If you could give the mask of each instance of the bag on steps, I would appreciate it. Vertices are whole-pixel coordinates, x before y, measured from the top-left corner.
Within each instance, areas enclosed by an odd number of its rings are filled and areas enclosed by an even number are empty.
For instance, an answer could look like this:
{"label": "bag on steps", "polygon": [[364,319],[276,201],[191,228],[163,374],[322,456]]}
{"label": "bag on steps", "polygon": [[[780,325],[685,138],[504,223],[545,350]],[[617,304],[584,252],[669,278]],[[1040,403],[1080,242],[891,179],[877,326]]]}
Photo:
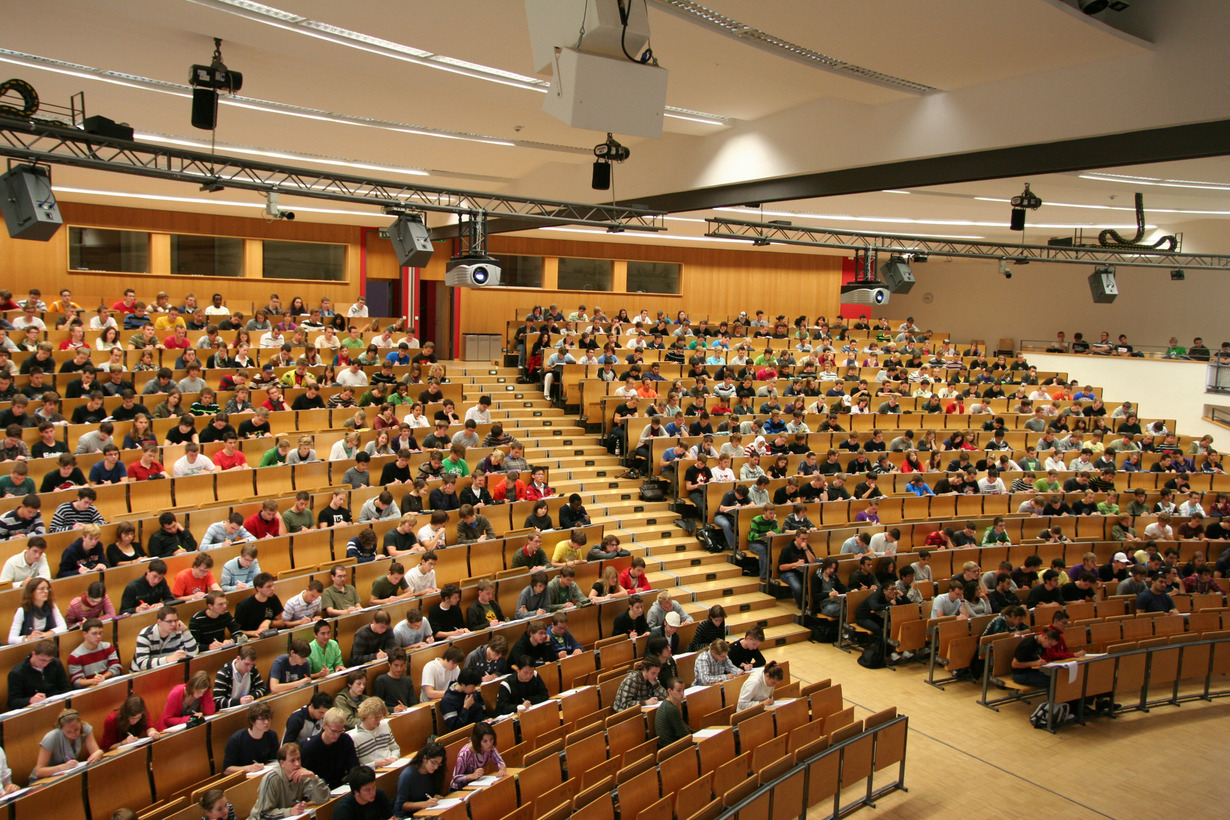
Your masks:
{"label": "bag on steps", "polygon": [[640,500],[646,502],[660,502],[666,500],[666,496],[667,482],[659,479],[647,478],[642,484],[640,490]]}

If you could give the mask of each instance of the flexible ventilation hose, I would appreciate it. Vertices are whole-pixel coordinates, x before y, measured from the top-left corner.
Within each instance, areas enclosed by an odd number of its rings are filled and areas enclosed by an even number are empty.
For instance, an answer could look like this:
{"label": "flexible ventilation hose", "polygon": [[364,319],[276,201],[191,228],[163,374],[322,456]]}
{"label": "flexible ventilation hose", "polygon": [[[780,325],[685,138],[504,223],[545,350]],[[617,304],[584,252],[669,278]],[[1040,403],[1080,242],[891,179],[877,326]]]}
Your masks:
{"label": "flexible ventilation hose", "polygon": [[1143,194],[1138,191],[1135,195],[1135,204],[1137,223],[1137,233],[1130,239],[1125,239],[1116,231],[1112,229],[1102,230],[1098,235],[1099,245],[1104,248],[1130,250],[1155,250],[1174,251],[1177,246],[1177,238],[1174,234],[1161,237],[1154,243],[1150,245],[1141,242],[1145,234],[1146,226],[1143,204]]}

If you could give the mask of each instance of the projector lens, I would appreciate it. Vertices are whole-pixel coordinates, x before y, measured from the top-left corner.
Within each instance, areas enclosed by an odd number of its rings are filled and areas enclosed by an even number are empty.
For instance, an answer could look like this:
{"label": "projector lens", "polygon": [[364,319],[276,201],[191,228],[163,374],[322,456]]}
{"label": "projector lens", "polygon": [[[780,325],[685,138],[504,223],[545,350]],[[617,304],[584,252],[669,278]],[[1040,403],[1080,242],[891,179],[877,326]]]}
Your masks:
{"label": "projector lens", "polygon": [[490,275],[488,269],[483,266],[476,266],[472,272],[472,278],[475,283],[480,285],[485,284],[488,280]]}

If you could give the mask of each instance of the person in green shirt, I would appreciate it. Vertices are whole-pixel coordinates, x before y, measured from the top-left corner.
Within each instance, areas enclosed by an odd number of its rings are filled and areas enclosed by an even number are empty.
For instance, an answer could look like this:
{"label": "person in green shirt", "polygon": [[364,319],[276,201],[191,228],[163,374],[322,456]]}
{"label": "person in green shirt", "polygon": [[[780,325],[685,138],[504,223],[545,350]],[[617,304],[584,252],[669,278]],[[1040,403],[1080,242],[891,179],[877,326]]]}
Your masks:
{"label": "person in green shirt", "polygon": [[985,530],[981,541],[981,545],[1010,544],[1011,540],[1006,531],[1006,523],[1003,517],[998,516],[993,519],[992,525]]}
{"label": "person in green shirt", "polygon": [[288,439],[284,438],[279,438],[274,447],[264,453],[258,467],[265,467],[276,466],[284,464],[289,453],[290,449],[290,443]]}
{"label": "person in green shirt", "polygon": [[352,350],[366,350],[367,344],[362,337],[360,328],[356,326],[350,326],[348,330],[348,336],[341,340],[341,345]]}
{"label": "person in green shirt", "polygon": [[552,612],[565,608],[571,605],[580,606],[588,606],[591,602],[575,581],[575,570],[570,566],[564,566],[558,576],[550,581],[547,586],[547,592],[548,610]]}
{"label": "person in green shirt", "polygon": [[1042,462],[1037,457],[1037,450],[1033,447],[1027,447],[1025,457],[1019,460],[1018,465],[1022,471],[1031,472],[1039,472],[1042,468]]}
{"label": "person in green shirt", "polygon": [[1164,358],[1170,359],[1187,357],[1187,349],[1179,344],[1177,338],[1171,337],[1168,343],[1168,347],[1164,355]]}
{"label": "person in green shirt", "polygon": [[352,584],[346,583],[348,571],[345,566],[338,565],[333,567],[330,572],[331,585],[326,588],[322,595],[322,610],[328,617],[337,617],[359,611],[362,607],[356,588]]}
{"label": "person in green shirt", "polygon": [[0,478],[0,497],[18,496],[22,497],[35,493],[35,482],[28,476],[29,468],[25,461],[14,461],[10,474]]}
{"label": "person in green shirt", "polygon": [[685,696],[686,684],[682,678],[672,677],[665,682],[668,698],[659,707],[654,718],[659,750],[665,748],[675,742],[690,735],[690,731],[682,720],[681,707]]}
{"label": "person in green shirt", "polygon": [[310,507],[311,495],[305,491],[299,491],[296,495],[296,499],[291,508],[283,512],[283,519],[286,525],[287,532],[291,534],[305,530],[316,529],[316,518]]}
{"label": "person in green shirt", "polygon": [[1056,493],[1061,492],[1062,487],[1058,479],[1058,473],[1054,470],[1049,470],[1046,476],[1038,478],[1034,483],[1034,487],[1038,492],[1049,493]]}
{"label": "person in green shirt", "polygon": [[323,670],[327,674],[331,674],[344,668],[340,648],[336,640],[331,639],[331,625],[327,621],[321,620],[316,622],[314,629],[314,639],[310,645],[309,662],[313,676]]}
{"label": "person in green shirt", "polygon": [[442,463],[442,472],[460,477],[469,475],[470,471],[465,459],[465,445],[459,444],[453,444],[450,448],[450,452],[448,458],[444,459]]}
{"label": "person in green shirt", "polygon": [[768,558],[770,534],[781,532],[775,505],[771,503],[763,506],[761,515],[754,516],[750,525],[747,548],[751,552],[756,555],[759,562],[761,582],[767,582],[769,575],[770,563]]}

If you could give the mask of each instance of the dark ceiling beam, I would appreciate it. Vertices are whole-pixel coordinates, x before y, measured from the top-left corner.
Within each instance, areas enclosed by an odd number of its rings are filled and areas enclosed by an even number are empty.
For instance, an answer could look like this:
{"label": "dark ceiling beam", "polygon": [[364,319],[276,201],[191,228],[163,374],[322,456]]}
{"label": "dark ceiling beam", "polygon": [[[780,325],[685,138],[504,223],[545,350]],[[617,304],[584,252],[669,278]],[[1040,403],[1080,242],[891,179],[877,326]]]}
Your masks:
{"label": "dark ceiling beam", "polygon": [[[1226,155],[1230,153],[1230,119],[980,151],[694,189],[639,198],[635,205],[654,211],[673,213],[705,210],[712,208],[806,199],[1052,173],[1061,173]],[[488,234],[545,227],[550,223],[535,224],[533,220],[489,219]],[[437,238],[456,236],[455,225],[433,231]]]}

